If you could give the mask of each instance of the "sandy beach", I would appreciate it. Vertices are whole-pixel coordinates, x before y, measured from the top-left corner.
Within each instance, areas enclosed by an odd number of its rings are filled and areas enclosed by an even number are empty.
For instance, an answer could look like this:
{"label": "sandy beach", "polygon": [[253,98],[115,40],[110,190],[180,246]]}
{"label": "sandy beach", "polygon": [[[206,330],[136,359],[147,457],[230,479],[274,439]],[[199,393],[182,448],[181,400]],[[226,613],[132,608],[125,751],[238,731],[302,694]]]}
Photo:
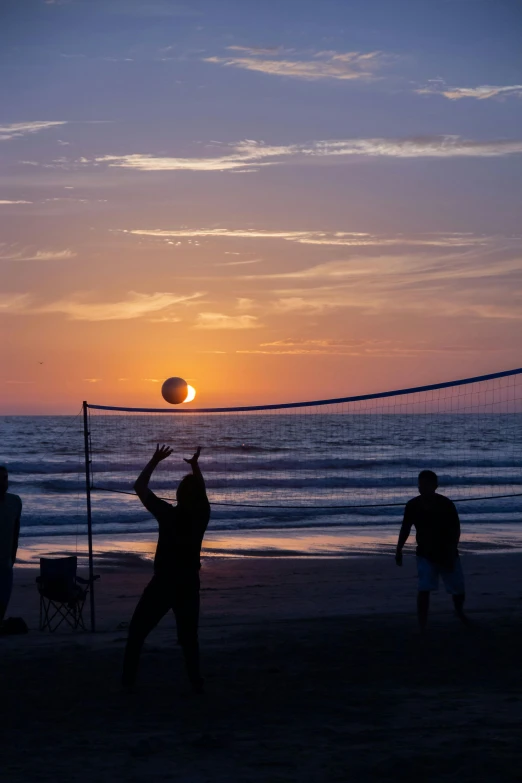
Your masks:
{"label": "sandy beach", "polygon": [[463,558],[468,583],[470,627],[461,626],[453,616],[451,603],[443,591],[433,596],[431,620],[426,638],[418,637],[414,612],[415,586],[414,558],[409,555],[402,570],[384,557],[324,559],[256,558],[208,559],[203,563],[201,634],[206,692],[201,698],[188,695],[172,617],[167,616],[149,638],[142,659],[139,692],[127,696],[120,691],[119,676],[127,625],[138,596],[150,575],[150,564],[131,556],[97,561],[97,633],[60,631],[53,635],[38,632],[38,602],[33,569],[19,569],[8,615],[25,617],[31,632],[25,636],[0,638],[2,697],[1,725],[3,781],[188,781],[390,781],[404,778],[421,781],[522,781],[522,756],[519,739],[522,716],[522,625],[521,554],[469,555]]}

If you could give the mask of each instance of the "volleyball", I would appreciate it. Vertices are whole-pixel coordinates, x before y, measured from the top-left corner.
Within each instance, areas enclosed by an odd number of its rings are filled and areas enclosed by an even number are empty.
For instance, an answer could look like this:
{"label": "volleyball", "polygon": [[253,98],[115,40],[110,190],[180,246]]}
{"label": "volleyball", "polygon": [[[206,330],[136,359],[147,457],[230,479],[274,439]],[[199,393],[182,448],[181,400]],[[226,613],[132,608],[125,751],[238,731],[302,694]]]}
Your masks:
{"label": "volleyball", "polygon": [[189,390],[187,382],[183,379],[179,377],[170,377],[164,381],[161,391],[164,400],[170,404],[176,405],[184,402],[187,397]]}

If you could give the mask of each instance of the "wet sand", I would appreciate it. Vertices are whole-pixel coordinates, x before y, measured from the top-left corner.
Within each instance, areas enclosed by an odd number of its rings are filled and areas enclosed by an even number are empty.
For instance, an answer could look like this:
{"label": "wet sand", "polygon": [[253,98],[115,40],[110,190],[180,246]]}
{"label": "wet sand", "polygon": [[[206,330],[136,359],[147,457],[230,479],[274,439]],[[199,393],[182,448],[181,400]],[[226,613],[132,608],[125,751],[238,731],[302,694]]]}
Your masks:
{"label": "wet sand", "polygon": [[18,570],[9,616],[23,616],[31,629],[27,636],[0,638],[2,781],[188,781],[395,781],[522,781],[520,730],[522,723],[522,560],[521,554],[485,554],[464,556],[471,626],[464,627],[453,617],[450,599],[442,592],[433,596],[429,632],[421,639],[416,630],[414,557],[409,556],[400,570],[386,557],[323,559],[259,558],[207,559],[202,570],[201,635],[206,694],[197,698],[188,694],[172,617],[167,616],[149,638],[143,654],[138,693],[129,696],[121,693],[118,682],[127,625],[134,606],[150,575],[150,564],[133,557],[100,558],[97,569],[97,634],[59,631],[52,635],[38,632],[38,598],[31,569]]}

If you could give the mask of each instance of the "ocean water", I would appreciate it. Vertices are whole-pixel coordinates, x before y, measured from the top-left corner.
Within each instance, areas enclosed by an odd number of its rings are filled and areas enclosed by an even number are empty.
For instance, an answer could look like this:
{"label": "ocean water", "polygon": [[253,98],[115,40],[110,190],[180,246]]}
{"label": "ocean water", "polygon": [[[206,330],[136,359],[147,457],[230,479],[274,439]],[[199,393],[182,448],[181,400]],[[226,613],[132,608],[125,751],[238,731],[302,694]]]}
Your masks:
{"label": "ocean water", "polygon": [[[416,493],[417,472],[427,467],[438,472],[441,492],[456,500],[463,527],[463,540],[479,549],[488,546],[503,549],[522,546],[522,471],[522,413],[352,414],[331,410],[327,413],[196,414],[179,416],[118,414],[91,412],[89,426],[91,450],[93,525],[96,551],[133,551],[151,557],[155,543],[156,523],[132,493],[132,484],[159,442],[173,446],[173,457],[159,465],[150,486],[160,496],[174,499],[176,485],[188,468],[181,458],[190,456],[198,445],[202,446],[201,464],[213,513],[206,541],[207,553],[232,556],[250,554],[340,555],[385,551],[393,547],[405,502]],[[55,551],[72,546],[83,553],[86,541],[85,468],[82,416],[12,416],[0,418],[0,462],[9,468],[11,491],[21,495],[24,505],[20,547],[27,552]]]}

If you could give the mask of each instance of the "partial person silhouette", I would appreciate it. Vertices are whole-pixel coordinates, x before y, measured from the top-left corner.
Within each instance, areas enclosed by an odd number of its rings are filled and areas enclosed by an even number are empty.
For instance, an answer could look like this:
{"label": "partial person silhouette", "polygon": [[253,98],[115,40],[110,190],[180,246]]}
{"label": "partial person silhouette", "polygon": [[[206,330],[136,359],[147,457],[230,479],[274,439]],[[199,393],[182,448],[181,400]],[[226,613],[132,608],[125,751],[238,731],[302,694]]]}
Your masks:
{"label": "partial person silhouette", "polygon": [[468,622],[463,610],[465,599],[465,583],[458,550],[460,535],[460,523],[457,510],[453,502],[443,495],[437,493],[438,479],[436,473],[430,470],[424,470],[419,473],[418,480],[419,495],[407,502],[397,545],[395,558],[398,566],[402,566],[403,558],[402,551],[413,526],[416,531],[416,554],[418,581],[417,614],[421,631],[425,630],[428,617],[431,591],[437,590],[440,576],[447,592],[452,595],[455,611],[461,621]]}
{"label": "partial person silhouette", "polygon": [[8,471],[5,466],[0,466],[0,628],[3,622],[11,596],[13,581],[13,568],[17,554],[22,508],[22,502],[20,496],[8,492],[9,480]]}
{"label": "partial person silhouette", "polygon": [[202,474],[199,465],[200,447],[191,459],[184,459],[192,468],[192,473],[185,476],[178,485],[176,493],[177,505],[173,505],[157,497],[149,488],[149,481],[156,466],[172,454],[172,449],[158,444],[155,453],[134,484],[134,489],[145,507],[158,520],[159,534],[154,563],[154,576],[144,591],[131,620],[124,660],[122,684],[127,689],[132,689],[136,681],[141,650],[146,637],[168,611],[172,609],[175,616],[179,643],[182,648],[187,673],[193,692],[201,694],[203,687],[200,666],[198,631],[200,595],[200,555],[203,538],[210,518],[210,507]]}

